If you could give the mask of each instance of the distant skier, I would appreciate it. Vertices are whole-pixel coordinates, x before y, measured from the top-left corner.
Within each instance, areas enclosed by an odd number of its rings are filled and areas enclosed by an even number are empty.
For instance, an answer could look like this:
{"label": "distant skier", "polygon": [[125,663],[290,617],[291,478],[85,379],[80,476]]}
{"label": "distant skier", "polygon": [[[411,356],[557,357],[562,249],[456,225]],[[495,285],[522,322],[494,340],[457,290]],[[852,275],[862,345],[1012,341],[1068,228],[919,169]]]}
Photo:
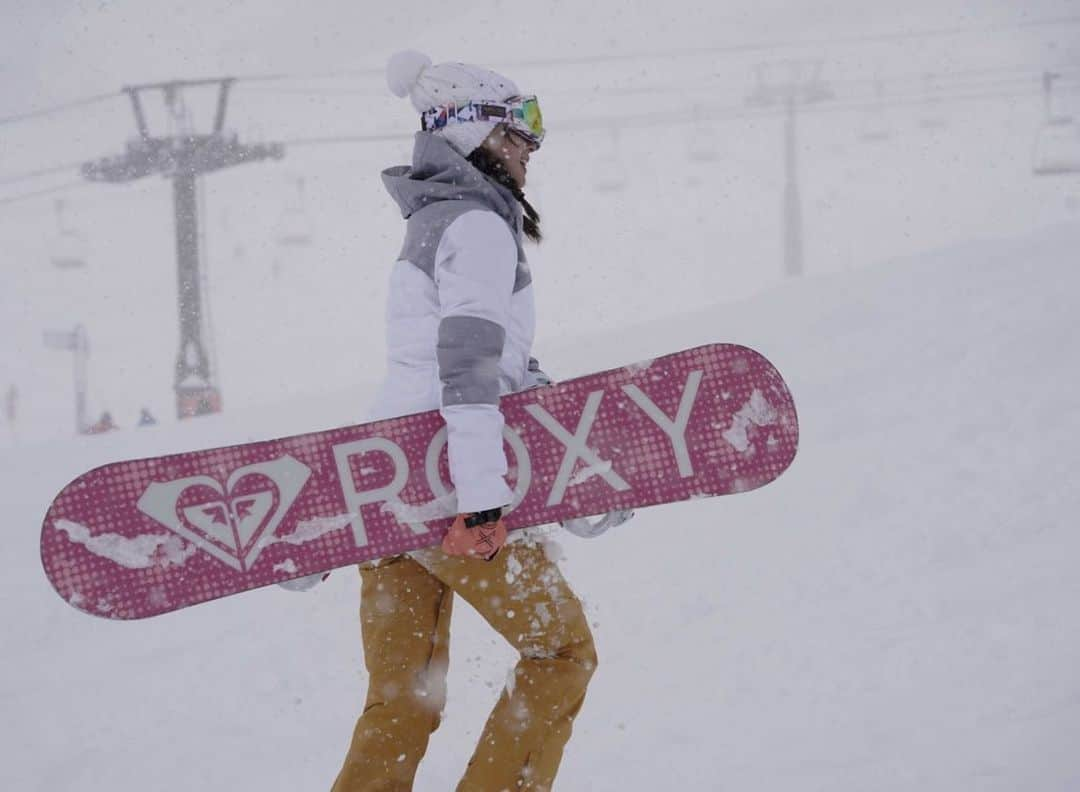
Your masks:
{"label": "distant skier", "polygon": [[4,402],[4,411],[6,420],[13,430],[17,419],[18,389],[15,384],[11,384],[5,393]]}
{"label": "distant skier", "polygon": [[384,170],[383,181],[407,220],[404,245],[390,276],[387,322],[388,372],[377,397],[373,420],[438,408],[447,422],[449,463],[459,512],[442,546],[362,565],[361,627],[369,679],[366,701],[333,792],[409,790],[445,703],[451,605],[455,593],[465,599],[521,654],[511,683],[499,699],[457,790],[478,792],[550,790],[597,659],[582,605],[538,542],[508,541],[502,515],[514,496],[507,484],[499,395],[547,381],[529,357],[535,322],[531,275],[521,243],[540,240],[540,218],[523,193],[530,156],[538,150],[545,134],[538,103],[501,74],[470,64],[432,62],[417,52],[401,52],[390,58],[386,78],[395,95],[408,96],[421,116],[422,131],[415,135],[412,166]]}
{"label": "distant skier", "polygon": [[158,423],[148,408],[145,407],[141,409],[137,425],[140,427],[153,426]]}
{"label": "distant skier", "polygon": [[102,434],[115,430],[118,428],[114,422],[110,412],[105,410],[101,415],[97,422],[91,425],[86,429],[86,433],[91,435]]}

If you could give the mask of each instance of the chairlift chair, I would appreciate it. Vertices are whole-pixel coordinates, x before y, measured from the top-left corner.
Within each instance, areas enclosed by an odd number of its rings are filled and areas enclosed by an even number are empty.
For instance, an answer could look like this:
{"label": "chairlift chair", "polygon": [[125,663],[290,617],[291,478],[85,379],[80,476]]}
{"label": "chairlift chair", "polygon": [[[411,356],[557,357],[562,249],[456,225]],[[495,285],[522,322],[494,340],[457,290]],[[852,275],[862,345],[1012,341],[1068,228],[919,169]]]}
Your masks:
{"label": "chairlift chair", "polygon": [[947,124],[943,116],[935,110],[931,110],[922,117],[919,122],[919,126],[923,129],[930,131],[936,131],[945,128]]}
{"label": "chairlift chair", "polygon": [[80,269],[86,266],[86,241],[84,236],[67,224],[65,215],[66,203],[63,199],[59,199],[55,202],[54,207],[57,224],[57,235],[53,242],[49,260],[56,269],[68,270]]}
{"label": "chairlift chair", "polygon": [[294,202],[285,208],[279,221],[277,240],[279,246],[285,248],[296,248],[310,246],[312,239],[312,225],[307,211],[304,190],[304,180],[301,176],[294,179],[296,186],[297,196]]}
{"label": "chairlift chair", "polygon": [[1036,175],[1048,175],[1080,173],[1080,129],[1069,117],[1058,117],[1044,123],[1037,136],[1034,150],[1033,171]]}
{"label": "chairlift chair", "polygon": [[880,75],[875,81],[875,99],[874,104],[865,114],[862,129],[860,133],[860,139],[865,142],[870,143],[884,142],[892,137],[892,133],[884,107],[884,85]]}
{"label": "chairlift chair", "polygon": [[279,231],[277,239],[279,246],[288,248],[293,247],[305,247],[310,245],[312,237],[310,220],[302,210],[294,208],[287,208],[283,213],[279,223]]}
{"label": "chairlift chair", "polygon": [[940,89],[936,77],[930,73],[923,76],[923,93],[927,97],[922,109],[918,125],[923,129],[930,131],[940,130],[946,126],[946,122],[943,105],[940,95]]}
{"label": "chairlift chair", "polygon": [[612,155],[606,155],[598,159],[596,173],[593,184],[596,192],[619,192],[624,189],[626,182],[618,161]]}
{"label": "chairlift chair", "polygon": [[625,169],[618,154],[619,149],[618,132],[614,127],[610,131],[611,146],[595,159],[595,175],[593,181],[594,189],[598,192],[619,192],[623,190],[626,184]]}
{"label": "chairlift chair", "polygon": [[883,112],[879,111],[874,111],[865,118],[862,130],[859,136],[862,141],[868,143],[875,143],[887,141],[891,138],[891,131],[888,124],[885,119]]}
{"label": "chairlift chair", "polygon": [[920,128],[929,131],[936,131],[945,128],[947,124],[940,102],[935,100],[926,106],[919,121]]}
{"label": "chairlift chair", "polygon": [[860,140],[867,143],[878,143],[890,140],[892,136],[892,130],[885,109],[879,105],[865,111],[859,136]]}
{"label": "chairlift chair", "polygon": [[715,162],[721,157],[716,144],[716,132],[709,128],[702,117],[700,108],[695,107],[693,115],[694,119],[688,142],[687,155],[689,160],[697,162]]}
{"label": "chairlift chair", "polygon": [[1037,175],[1049,175],[1075,173],[1080,172],[1080,130],[1070,116],[1059,114],[1055,109],[1053,94],[1053,85],[1062,75],[1051,72],[1043,72],[1042,79],[1044,110],[1044,118],[1042,126],[1036,138],[1033,161],[1033,172]]}

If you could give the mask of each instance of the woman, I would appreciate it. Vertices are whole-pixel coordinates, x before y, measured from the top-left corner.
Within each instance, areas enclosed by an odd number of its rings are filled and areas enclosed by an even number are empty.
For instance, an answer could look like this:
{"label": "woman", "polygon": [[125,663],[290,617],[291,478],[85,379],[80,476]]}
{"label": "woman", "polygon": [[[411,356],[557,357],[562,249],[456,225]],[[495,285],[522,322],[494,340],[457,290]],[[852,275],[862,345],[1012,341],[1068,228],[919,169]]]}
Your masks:
{"label": "woman", "polygon": [[527,388],[544,376],[529,359],[535,320],[530,274],[523,249],[523,238],[540,241],[539,218],[523,194],[530,157],[540,147],[544,132],[535,97],[526,97],[505,77],[480,67],[451,63],[435,65],[421,53],[403,52],[390,59],[387,82],[397,96],[408,96],[423,119],[415,139],[412,167],[388,168],[382,179],[407,220],[404,246],[391,274],[388,311],[388,372],[377,399],[373,419],[439,408],[447,424],[450,471],[456,493],[458,515],[442,546],[362,566],[361,633],[369,682],[366,702],[333,792],[409,789],[445,703],[450,615],[455,593],[471,604],[521,654],[512,683],[504,690],[486,724],[457,791],[550,790],[597,659],[582,605],[537,542],[507,542],[501,512],[511,501],[498,404],[500,394]]}

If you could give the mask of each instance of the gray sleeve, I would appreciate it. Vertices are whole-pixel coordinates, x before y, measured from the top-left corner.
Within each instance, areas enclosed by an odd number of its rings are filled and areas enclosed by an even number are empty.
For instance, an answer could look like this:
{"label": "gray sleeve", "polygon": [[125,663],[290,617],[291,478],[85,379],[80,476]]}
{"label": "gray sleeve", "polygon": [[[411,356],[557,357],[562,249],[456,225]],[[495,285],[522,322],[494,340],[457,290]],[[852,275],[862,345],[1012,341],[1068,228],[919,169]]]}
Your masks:
{"label": "gray sleeve", "polygon": [[506,333],[503,327],[491,320],[469,316],[449,316],[441,319],[438,330],[437,358],[442,389],[442,405],[482,404],[497,405],[499,401],[500,381],[500,364]]}

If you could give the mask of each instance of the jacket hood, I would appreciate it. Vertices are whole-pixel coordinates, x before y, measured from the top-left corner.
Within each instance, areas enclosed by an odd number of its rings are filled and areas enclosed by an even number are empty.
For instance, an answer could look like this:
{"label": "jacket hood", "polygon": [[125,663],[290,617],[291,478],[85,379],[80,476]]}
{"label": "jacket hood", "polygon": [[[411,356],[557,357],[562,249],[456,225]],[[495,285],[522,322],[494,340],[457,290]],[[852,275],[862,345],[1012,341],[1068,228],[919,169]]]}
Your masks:
{"label": "jacket hood", "polygon": [[484,175],[440,136],[429,132],[419,132],[415,135],[412,165],[391,167],[382,172],[382,180],[391,197],[395,200],[406,219],[419,210],[435,202],[451,200],[468,200],[483,203],[505,219],[517,238],[521,226],[522,208],[510,190]]}

